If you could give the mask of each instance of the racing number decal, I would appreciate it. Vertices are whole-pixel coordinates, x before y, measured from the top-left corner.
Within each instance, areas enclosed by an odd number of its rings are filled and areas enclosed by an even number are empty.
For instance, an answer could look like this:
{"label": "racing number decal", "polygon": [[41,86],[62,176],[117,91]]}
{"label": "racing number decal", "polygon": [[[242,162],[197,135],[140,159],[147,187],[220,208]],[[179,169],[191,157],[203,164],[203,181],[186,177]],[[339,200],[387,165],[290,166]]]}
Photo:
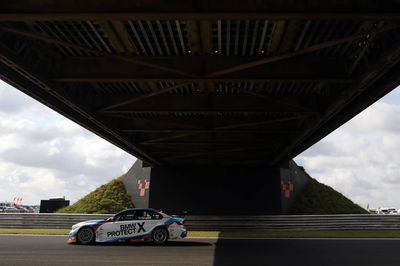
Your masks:
{"label": "racing number decal", "polygon": [[146,190],[148,190],[150,185],[150,182],[146,180],[144,180],[144,185],[141,180],[138,180],[138,188],[140,191],[139,196],[144,197],[142,196],[146,196],[145,195]]}

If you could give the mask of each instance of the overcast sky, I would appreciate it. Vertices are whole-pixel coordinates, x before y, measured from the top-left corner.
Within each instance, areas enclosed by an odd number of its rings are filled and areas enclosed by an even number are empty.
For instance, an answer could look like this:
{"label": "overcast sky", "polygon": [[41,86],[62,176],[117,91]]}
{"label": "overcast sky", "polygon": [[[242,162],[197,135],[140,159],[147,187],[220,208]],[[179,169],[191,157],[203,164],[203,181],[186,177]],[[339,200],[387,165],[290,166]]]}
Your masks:
{"label": "overcast sky", "polygon": [[[116,147],[1,81],[0,83],[0,201],[12,201],[13,197],[23,197],[25,204],[39,204],[41,199],[52,197],[64,196],[74,202],[100,185],[126,172],[134,162],[135,158]],[[400,135],[400,90],[397,89],[373,105],[346,124],[306,151],[295,159],[298,164],[303,166],[310,175],[320,181],[331,186],[365,208],[368,202],[371,207],[390,206],[400,208]]]}
{"label": "overcast sky", "polygon": [[0,80],[0,201],[12,201],[13,197],[23,197],[23,204],[39,204],[41,199],[64,196],[74,202],[92,190],[127,171],[134,162],[135,158],[45,106]]}
{"label": "overcast sky", "polygon": [[371,208],[382,207],[391,207],[400,208],[400,120],[400,88],[398,87],[387,95],[335,131],[294,159],[298,164],[304,166],[307,172],[319,181],[331,186],[366,209],[368,203]]}

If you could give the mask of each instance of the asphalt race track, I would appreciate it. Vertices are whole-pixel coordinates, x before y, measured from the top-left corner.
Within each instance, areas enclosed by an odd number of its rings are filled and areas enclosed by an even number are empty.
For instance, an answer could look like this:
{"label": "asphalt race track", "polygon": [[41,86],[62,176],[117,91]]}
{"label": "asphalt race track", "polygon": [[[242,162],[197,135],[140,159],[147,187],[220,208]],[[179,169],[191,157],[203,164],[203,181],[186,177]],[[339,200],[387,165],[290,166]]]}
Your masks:
{"label": "asphalt race track", "polygon": [[370,239],[366,240],[348,239],[224,239],[186,239],[182,241],[172,241],[165,246],[155,246],[150,243],[131,243],[99,244],[91,246],[71,245],[65,242],[67,236],[33,236],[11,235],[0,235],[0,265],[136,265],[271,265],[275,266],[290,265],[324,266],[329,265],[361,265],[365,266],[374,265],[400,265],[400,240],[394,240]]}

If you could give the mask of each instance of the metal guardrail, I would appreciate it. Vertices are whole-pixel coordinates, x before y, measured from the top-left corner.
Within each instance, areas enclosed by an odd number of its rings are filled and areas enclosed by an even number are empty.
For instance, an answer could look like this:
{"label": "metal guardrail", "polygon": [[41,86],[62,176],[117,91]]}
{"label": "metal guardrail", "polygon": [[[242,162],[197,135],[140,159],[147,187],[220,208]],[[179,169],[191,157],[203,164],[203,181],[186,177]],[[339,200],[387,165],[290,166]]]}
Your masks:
{"label": "metal guardrail", "polygon": [[113,215],[101,214],[59,214],[25,213],[0,213],[0,228],[61,228],[71,228],[72,225],[79,222],[89,220],[96,220],[105,219]]}
{"label": "metal guardrail", "polygon": [[251,216],[247,217],[241,216],[194,216],[188,217],[188,226],[193,230],[239,231],[254,230],[377,230],[400,229],[400,215],[370,215],[287,215],[265,216]]}
{"label": "metal guardrail", "polygon": [[[283,230],[387,230],[400,230],[400,215],[275,215],[273,216],[186,216],[186,225],[189,230],[216,231]],[[69,228],[74,224],[83,221],[104,219],[113,215],[109,214],[31,214],[9,213],[0,213],[0,228]]]}

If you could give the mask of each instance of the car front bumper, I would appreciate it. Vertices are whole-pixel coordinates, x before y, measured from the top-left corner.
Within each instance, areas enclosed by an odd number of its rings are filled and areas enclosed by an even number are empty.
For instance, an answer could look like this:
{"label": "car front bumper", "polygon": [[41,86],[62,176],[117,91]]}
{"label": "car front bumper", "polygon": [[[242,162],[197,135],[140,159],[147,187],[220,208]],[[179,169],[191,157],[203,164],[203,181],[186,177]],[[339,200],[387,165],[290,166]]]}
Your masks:
{"label": "car front bumper", "polygon": [[77,242],[77,238],[75,234],[75,236],[70,235],[67,242],[70,243],[76,243]]}
{"label": "car front bumper", "polygon": [[67,242],[70,243],[77,243],[77,236],[78,228],[76,228],[72,229],[69,233],[69,236]]}

